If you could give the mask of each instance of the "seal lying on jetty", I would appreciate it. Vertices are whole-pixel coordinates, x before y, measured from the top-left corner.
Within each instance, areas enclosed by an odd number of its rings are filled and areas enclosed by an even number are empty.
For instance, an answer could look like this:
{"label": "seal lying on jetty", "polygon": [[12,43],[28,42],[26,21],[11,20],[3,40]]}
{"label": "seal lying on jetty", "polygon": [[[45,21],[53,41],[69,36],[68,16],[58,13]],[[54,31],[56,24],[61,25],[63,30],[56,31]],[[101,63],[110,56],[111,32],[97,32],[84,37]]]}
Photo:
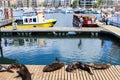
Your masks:
{"label": "seal lying on jetty", "polygon": [[92,64],[88,64],[88,66],[93,68],[96,69],[108,69],[111,65],[110,64],[102,63],[90,63]]}
{"label": "seal lying on jetty", "polygon": [[92,73],[88,65],[84,64],[81,62],[73,62],[67,66],[66,70],[67,72],[71,72],[77,69],[80,69],[86,71],[91,75],[92,75]]}
{"label": "seal lying on jetty", "polygon": [[24,80],[31,80],[31,75],[29,71],[25,65],[21,64],[13,64],[10,66],[11,68],[20,69],[16,72],[18,73],[18,77],[17,75],[16,78],[19,77],[23,78],[21,79]]}
{"label": "seal lying on jetty", "polygon": [[62,68],[62,67],[66,64],[61,62],[61,64],[58,58],[56,58],[55,62],[51,63],[53,64],[47,65],[43,68],[43,72],[49,72],[57,70]]}
{"label": "seal lying on jetty", "polygon": [[7,67],[0,65],[0,72],[5,72],[5,71],[13,73],[13,71],[8,67]]}
{"label": "seal lying on jetty", "polygon": [[71,72],[79,68],[79,63],[77,62],[73,62],[67,66],[66,70],[67,72]]}

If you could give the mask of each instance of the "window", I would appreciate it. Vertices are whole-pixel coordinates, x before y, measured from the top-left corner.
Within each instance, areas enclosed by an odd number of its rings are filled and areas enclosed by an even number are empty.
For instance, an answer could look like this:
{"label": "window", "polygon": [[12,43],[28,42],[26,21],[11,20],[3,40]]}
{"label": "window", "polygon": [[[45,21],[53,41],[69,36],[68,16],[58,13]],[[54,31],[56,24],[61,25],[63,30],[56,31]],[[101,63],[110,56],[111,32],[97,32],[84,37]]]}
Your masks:
{"label": "window", "polygon": [[36,22],[36,18],[33,18],[33,22]]}
{"label": "window", "polygon": [[23,20],[25,21],[23,22],[27,23],[28,22],[27,18]]}

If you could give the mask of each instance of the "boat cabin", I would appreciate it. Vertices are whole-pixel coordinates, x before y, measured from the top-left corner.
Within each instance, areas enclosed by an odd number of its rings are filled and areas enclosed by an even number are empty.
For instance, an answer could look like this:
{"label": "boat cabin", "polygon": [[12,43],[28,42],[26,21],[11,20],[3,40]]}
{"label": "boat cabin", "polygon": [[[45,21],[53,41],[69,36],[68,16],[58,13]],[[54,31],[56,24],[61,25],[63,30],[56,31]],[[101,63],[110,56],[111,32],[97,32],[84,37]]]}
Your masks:
{"label": "boat cabin", "polygon": [[38,23],[38,17],[36,16],[32,16],[30,17],[23,17],[23,24],[29,24]]}
{"label": "boat cabin", "polygon": [[34,24],[43,23],[44,21],[44,16],[42,12],[26,12],[28,13],[24,13],[23,16],[23,24]]}

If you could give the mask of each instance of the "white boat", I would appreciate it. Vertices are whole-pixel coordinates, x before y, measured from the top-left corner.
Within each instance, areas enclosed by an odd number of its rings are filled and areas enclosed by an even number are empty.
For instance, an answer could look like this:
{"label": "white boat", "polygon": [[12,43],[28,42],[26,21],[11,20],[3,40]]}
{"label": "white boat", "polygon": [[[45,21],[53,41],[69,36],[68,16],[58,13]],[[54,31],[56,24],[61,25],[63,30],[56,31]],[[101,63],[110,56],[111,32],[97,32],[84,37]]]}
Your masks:
{"label": "white boat", "polygon": [[112,25],[120,27],[120,12],[115,12],[110,19],[109,19]]}
{"label": "white boat", "polygon": [[[27,11],[29,12],[24,12],[23,16],[22,17],[22,24],[17,24],[9,25],[5,26],[5,28],[14,29],[12,28],[16,29],[24,29],[37,28],[44,28],[53,27],[57,20],[55,19],[47,19],[47,21],[44,17],[44,12],[43,11],[39,11],[35,12],[36,11],[31,12],[33,11]],[[15,28],[14,27],[15,25]]]}

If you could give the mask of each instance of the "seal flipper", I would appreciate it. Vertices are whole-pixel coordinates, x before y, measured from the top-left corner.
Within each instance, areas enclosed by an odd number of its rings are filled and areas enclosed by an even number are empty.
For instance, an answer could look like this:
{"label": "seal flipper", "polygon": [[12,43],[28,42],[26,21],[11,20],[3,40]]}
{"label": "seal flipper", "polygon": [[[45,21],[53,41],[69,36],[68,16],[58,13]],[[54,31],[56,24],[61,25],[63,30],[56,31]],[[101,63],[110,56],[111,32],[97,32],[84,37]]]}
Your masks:
{"label": "seal flipper", "polygon": [[87,65],[85,65],[84,70],[87,71],[90,75],[94,75],[93,74],[90,69]]}
{"label": "seal flipper", "polygon": [[19,72],[21,71],[15,71],[19,74],[16,76],[14,77],[16,78],[21,77],[23,75]]}
{"label": "seal flipper", "polygon": [[88,65],[84,64],[81,62],[79,62],[79,69],[86,71],[91,75],[93,75],[93,74],[90,69]]}
{"label": "seal flipper", "polygon": [[5,72],[5,71],[13,73],[13,72],[8,66],[8,68],[4,66],[1,66],[0,64],[0,72]]}

